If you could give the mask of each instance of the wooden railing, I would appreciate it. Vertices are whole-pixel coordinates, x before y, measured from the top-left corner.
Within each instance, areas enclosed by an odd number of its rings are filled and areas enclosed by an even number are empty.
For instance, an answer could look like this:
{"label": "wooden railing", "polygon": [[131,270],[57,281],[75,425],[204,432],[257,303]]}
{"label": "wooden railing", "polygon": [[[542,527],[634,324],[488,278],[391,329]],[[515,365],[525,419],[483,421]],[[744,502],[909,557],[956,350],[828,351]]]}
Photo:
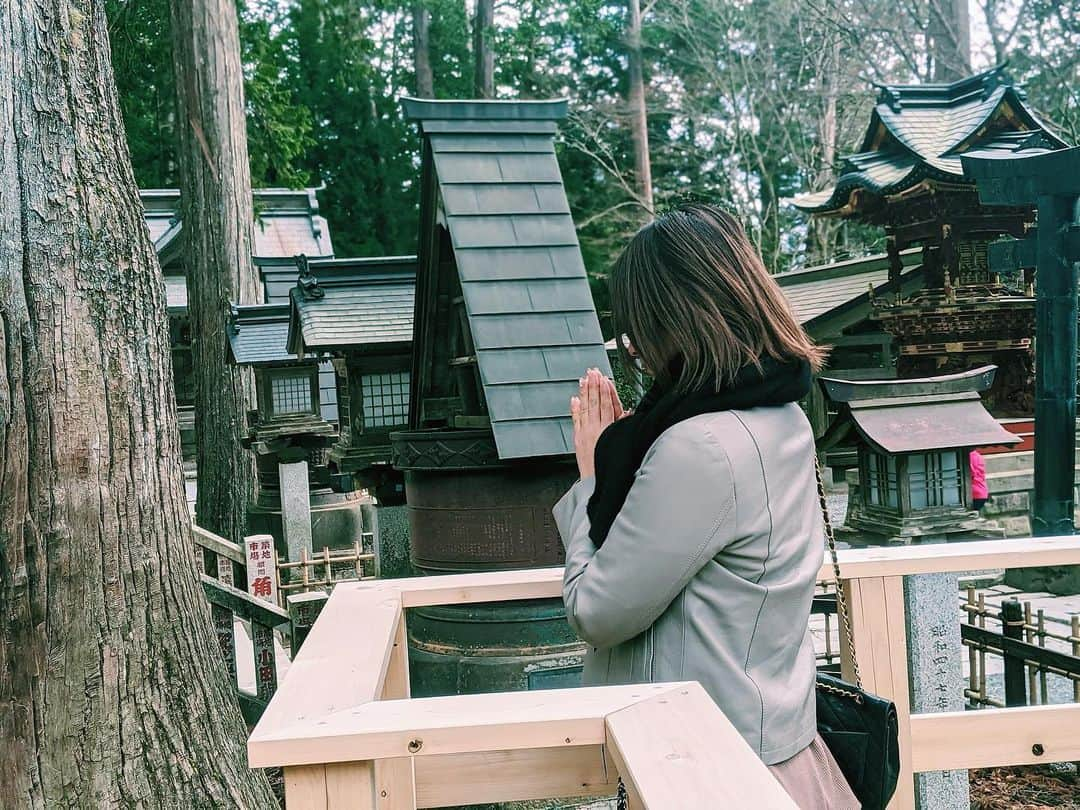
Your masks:
{"label": "wooden railing", "polygon": [[[193,524],[193,540],[203,555],[204,570],[200,575],[204,591],[211,606],[212,620],[223,657],[234,684],[237,680],[235,617],[250,622],[256,692],[254,696],[237,687],[237,696],[243,716],[250,726],[256,723],[279,685],[273,629],[289,622],[289,614],[272,602],[254,596],[234,585],[238,582],[246,583],[246,560],[244,548]],[[270,535],[250,538],[272,540]]]}
{"label": "wooden railing", "polygon": [[[735,807],[792,808],[794,804],[697,684],[665,684],[409,699],[404,610],[415,607],[553,597],[561,595],[560,568],[338,584],[248,743],[251,767],[284,766],[288,810],[355,807],[389,810],[552,797],[612,794],[617,776],[626,783],[633,806],[645,808]],[[1080,564],[1080,537],[1059,537],[841,551],[841,583],[850,599],[856,648],[865,687],[897,702],[903,770],[892,808],[913,809],[915,772],[1080,760],[1080,704],[911,715],[903,581],[905,575],[1038,566]],[[850,651],[844,644],[842,665],[850,669]],[[832,580],[831,566],[823,565],[821,580]]]}

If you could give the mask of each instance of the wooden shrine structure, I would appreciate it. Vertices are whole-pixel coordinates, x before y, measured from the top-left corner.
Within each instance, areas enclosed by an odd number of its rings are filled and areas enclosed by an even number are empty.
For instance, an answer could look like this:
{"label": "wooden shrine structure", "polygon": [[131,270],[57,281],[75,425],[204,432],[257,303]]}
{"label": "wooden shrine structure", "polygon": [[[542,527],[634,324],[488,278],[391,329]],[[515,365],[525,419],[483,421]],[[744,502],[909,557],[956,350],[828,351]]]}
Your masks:
{"label": "wooden shrine structure", "polygon": [[[873,321],[896,341],[898,377],[925,377],[993,364],[1001,370],[986,400],[994,416],[1028,416],[1034,408],[1032,348],[1035,312],[1031,275],[990,265],[988,244],[1004,234],[1022,238],[1036,222],[1033,205],[989,206],[982,203],[972,181],[964,175],[960,157],[969,153],[1010,152],[1022,144],[1036,142],[1054,150],[1065,146],[1028,106],[1022,91],[1001,67],[950,84],[882,85],[859,151],[844,158],[838,178],[832,188],[795,198],[795,206],[815,216],[847,218],[885,228],[889,262],[888,289],[874,292]],[[921,285],[916,289],[905,288],[903,251],[914,246],[921,250]]]}
{"label": "wooden shrine structure", "polygon": [[291,292],[287,349],[298,357],[334,357],[339,415],[339,438],[330,449],[328,463],[332,473],[347,479],[341,486],[369,488],[384,506],[404,502],[403,476],[391,466],[390,432],[408,427],[416,259],[412,256],[363,259],[326,260],[309,263],[301,260],[299,277]]}

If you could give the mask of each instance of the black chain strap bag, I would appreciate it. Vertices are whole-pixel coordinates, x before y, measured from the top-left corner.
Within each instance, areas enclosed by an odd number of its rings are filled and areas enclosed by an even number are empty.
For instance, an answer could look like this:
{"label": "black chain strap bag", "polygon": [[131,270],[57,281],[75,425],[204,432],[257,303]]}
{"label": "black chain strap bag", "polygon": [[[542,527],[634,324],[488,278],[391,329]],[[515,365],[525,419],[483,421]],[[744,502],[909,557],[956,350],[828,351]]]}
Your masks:
{"label": "black chain strap bag", "polygon": [[827,542],[831,557],[836,585],[837,608],[851,655],[855,685],[825,673],[818,673],[816,687],[817,724],[819,732],[864,810],[884,810],[896,789],[900,766],[897,711],[893,702],[862,690],[849,613],[841,582],[835,542],[819,465],[815,461],[818,488]]}

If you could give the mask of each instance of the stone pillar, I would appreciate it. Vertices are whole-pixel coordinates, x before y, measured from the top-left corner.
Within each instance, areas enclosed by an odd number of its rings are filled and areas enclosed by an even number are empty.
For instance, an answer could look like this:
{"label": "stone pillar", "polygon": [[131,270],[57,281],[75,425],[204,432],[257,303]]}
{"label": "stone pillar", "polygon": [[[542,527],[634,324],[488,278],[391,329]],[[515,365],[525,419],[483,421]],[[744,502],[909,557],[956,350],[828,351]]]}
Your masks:
{"label": "stone pillar", "polygon": [[384,578],[395,578],[415,576],[410,560],[410,529],[407,506],[402,506],[378,507],[378,534],[376,539],[379,547],[380,576]]}
{"label": "stone pillar", "polygon": [[289,463],[278,463],[283,534],[289,561],[294,562],[300,560],[302,549],[310,556],[312,551],[312,530],[308,470],[307,460]]}
{"label": "stone pillar", "polygon": [[[961,664],[962,649],[959,622],[958,583],[956,574],[927,574],[905,577],[904,588],[909,656],[909,670],[912,713],[935,713],[964,710],[963,692],[964,686]],[[970,810],[968,774],[966,770],[929,772],[916,775],[916,806],[922,810]]]}
{"label": "stone pillar", "polygon": [[362,535],[371,535],[370,550],[365,536],[363,540],[364,550],[373,552],[375,556],[374,565],[374,575],[379,578],[383,577],[382,568],[382,552],[379,539],[380,535],[378,509],[373,500],[369,498],[361,504],[362,526]]}

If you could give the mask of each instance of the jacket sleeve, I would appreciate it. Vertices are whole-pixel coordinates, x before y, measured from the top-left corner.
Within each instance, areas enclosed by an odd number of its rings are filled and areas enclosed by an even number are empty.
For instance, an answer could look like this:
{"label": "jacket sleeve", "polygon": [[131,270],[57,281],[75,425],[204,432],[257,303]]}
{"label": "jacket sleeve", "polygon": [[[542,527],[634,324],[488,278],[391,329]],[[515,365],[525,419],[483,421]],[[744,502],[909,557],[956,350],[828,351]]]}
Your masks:
{"label": "jacket sleeve", "polygon": [[714,436],[700,432],[670,431],[656,442],[637,473],[634,483],[600,550],[591,542],[586,506],[594,484],[592,478],[578,482],[554,508],[554,516],[567,551],[563,593],[569,623],[582,639],[596,647],[611,647],[634,637],[650,627],[701,568],[735,538],[734,481],[728,457]]}

